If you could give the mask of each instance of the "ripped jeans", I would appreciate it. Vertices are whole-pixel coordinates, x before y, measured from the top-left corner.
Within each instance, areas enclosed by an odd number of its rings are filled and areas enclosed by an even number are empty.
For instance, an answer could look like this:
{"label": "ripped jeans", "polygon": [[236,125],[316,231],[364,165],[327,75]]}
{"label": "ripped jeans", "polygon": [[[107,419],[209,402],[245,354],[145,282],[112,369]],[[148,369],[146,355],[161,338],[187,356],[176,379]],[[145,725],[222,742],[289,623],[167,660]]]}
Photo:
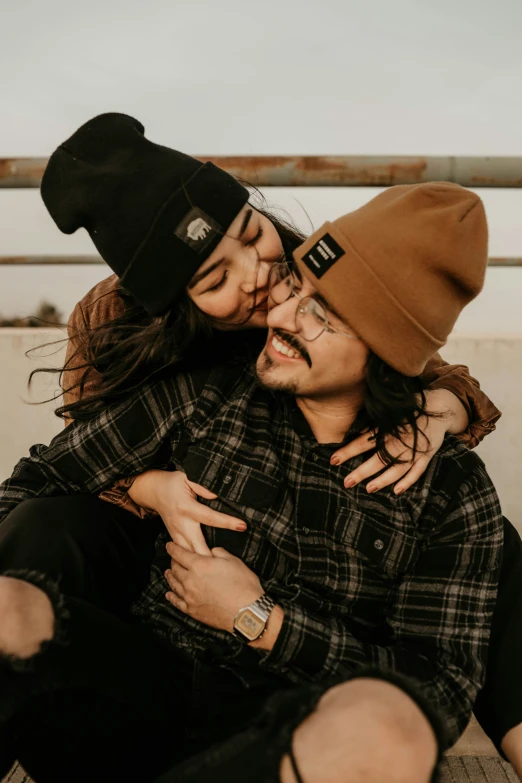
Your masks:
{"label": "ripped jeans", "polygon": [[[154,637],[150,632],[79,599],[64,597],[34,574],[17,571],[11,574],[33,582],[44,589],[53,601],[56,619],[55,638],[37,655],[24,661],[0,659],[0,754],[4,756],[2,775],[16,759],[38,783],[101,783],[119,781],[146,783],[186,758],[241,731],[254,720],[271,694],[284,690],[276,680],[269,677],[247,689],[231,673],[196,662]],[[317,687],[312,687],[306,697],[312,706],[318,697]]]}
{"label": "ripped jeans", "polygon": [[270,694],[281,687],[283,680],[269,675],[247,689],[230,672],[196,662],[133,621],[129,614],[130,605],[147,582],[158,527],[153,520],[142,520],[94,497],[81,495],[24,502],[11,513],[0,529],[0,573],[20,577],[41,586],[52,600],[56,619],[55,638],[38,655],[24,663],[0,659],[0,779],[16,758],[39,783],[124,781],[147,783],[181,759],[244,728]]}

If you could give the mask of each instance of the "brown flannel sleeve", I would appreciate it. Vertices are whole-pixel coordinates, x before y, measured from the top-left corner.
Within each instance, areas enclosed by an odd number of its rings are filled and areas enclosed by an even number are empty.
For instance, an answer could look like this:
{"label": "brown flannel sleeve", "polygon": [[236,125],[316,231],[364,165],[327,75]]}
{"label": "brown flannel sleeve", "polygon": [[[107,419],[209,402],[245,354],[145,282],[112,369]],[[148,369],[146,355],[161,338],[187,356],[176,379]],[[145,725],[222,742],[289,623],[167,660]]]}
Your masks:
{"label": "brown flannel sleeve", "polygon": [[[94,286],[82,300],[75,305],[68,322],[68,341],[66,353],[66,368],[62,380],[64,404],[69,404],[91,393],[98,385],[99,375],[95,370],[89,369],[88,375],[84,377],[86,358],[83,348],[88,330],[116,318],[123,313],[123,303],[118,294],[119,279],[113,275]],[[154,512],[143,508],[134,503],[128,493],[136,477],[120,479],[111,487],[98,495],[101,499],[119,506],[141,518],[155,516]],[[71,418],[65,418],[66,425],[71,423]],[[83,389],[80,385],[83,378],[84,384]]]}
{"label": "brown flannel sleeve", "polygon": [[485,436],[494,431],[496,423],[502,414],[481,389],[478,381],[470,375],[468,367],[464,365],[451,365],[444,361],[440,355],[436,354],[427,364],[423,377],[431,389],[447,389],[457,396],[466,409],[469,420],[468,428],[457,437],[469,448],[475,448]]}

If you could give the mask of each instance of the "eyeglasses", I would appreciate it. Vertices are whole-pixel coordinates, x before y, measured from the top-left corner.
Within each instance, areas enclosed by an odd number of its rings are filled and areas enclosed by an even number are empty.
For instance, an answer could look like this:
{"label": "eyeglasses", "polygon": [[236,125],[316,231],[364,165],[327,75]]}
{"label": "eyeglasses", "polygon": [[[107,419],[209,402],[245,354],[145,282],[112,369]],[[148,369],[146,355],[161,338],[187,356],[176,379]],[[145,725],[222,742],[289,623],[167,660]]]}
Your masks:
{"label": "eyeglasses", "polygon": [[360,339],[352,332],[339,330],[330,326],[325,308],[311,295],[301,297],[298,292],[302,286],[300,281],[290,268],[286,262],[278,262],[273,264],[270,271],[268,285],[270,298],[277,305],[285,303],[293,296],[299,300],[295,315],[295,329],[308,342],[316,341],[324,332],[340,334],[353,339]]}

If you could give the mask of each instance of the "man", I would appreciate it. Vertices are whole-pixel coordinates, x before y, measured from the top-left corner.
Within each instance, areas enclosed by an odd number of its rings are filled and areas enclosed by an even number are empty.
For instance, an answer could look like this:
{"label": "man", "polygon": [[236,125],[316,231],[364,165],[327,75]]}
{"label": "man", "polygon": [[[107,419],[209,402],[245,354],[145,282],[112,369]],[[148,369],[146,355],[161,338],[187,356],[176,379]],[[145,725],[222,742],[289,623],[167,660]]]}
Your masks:
{"label": "man", "polygon": [[[171,453],[171,463],[218,496],[215,507],[241,516],[249,528],[244,534],[209,532],[213,557],[200,556],[169,543],[167,561],[161,548],[149,584],[135,606],[135,615],[156,630],[169,649],[139,630],[80,602],[57,595],[43,578],[24,573],[0,579],[0,604],[8,621],[0,631],[0,650],[13,658],[32,660],[42,641],[49,643],[29,674],[18,674],[4,667],[0,711],[24,765],[50,771],[49,745],[53,737],[67,735],[67,760],[53,780],[67,779],[63,770],[88,742],[92,764],[108,735],[115,769],[131,758],[130,779],[148,781],[142,763],[152,748],[139,749],[140,737],[153,741],[155,769],[161,770],[197,749],[204,752],[164,775],[161,780],[272,780],[335,783],[342,781],[428,781],[437,752],[456,740],[466,724],[483,678],[491,615],[495,601],[502,536],[502,520],[497,496],[481,461],[450,437],[420,482],[404,496],[385,491],[373,496],[356,487],[347,495],[339,468],[329,462],[335,449],[368,426],[378,427],[376,450],[385,455],[384,437],[423,415],[422,390],[417,379],[429,357],[444,343],[462,307],[481,291],[487,258],[487,232],[482,203],[473,193],[448,183],[390,188],[366,206],[320,229],[296,251],[296,271],[277,267],[272,276],[268,339],[254,372],[233,365],[215,370],[201,390],[191,374],[145,387],[139,395],[85,425],[73,427],[20,463],[0,496],[3,517],[25,498],[79,491],[97,493],[119,477],[151,468],[159,451]],[[196,661],[198,692],[187,688],[187,665],[193,676]],[[57,644],[68,632],[61,606],[70,614],[69,648]],[[41,694],[50,681],[60,700]],[[439,728],[438,713],[446,725],[446,739]],[[170,589],[165,602],[164,570]]]}

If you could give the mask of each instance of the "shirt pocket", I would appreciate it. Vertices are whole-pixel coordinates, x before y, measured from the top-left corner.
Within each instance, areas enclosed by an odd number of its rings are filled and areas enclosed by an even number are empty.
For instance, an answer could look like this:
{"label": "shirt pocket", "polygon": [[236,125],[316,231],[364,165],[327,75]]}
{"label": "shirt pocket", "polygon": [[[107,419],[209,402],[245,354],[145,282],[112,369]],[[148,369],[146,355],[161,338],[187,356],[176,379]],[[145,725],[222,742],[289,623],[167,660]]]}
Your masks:
{"label": "shirt pocket", "polygon": [[367,590],[374,591],[377,601],[377,591],[390,589],[403,574],[413,568],[418,556],[418,545],[415,537],[406,533],[393,523],[393,515],[386,519],[382,519],[357,509],[344,510],[338,513],[330,513],[327,518],[315,516],[316,524],[309,515],[305,526],[297,528],[301,558],[301,574],[304,579],[316,583],[320,592],[330,595],[334,592],[339,596],[343,596],[343,602],[348,605]]}
{"label": "shirt pocket", "polygon": [[183,462],[183,466],[189,480],[200,484],[216,494],[222,502],[234,508],[238,506],[258,510],[268,509],[274,502],[280,490],[280,480],[277,474],[257,469],[235,460],[220,461],[217,454],[198,445],[189,448]]}
{"label": "shirt pocket", "polygon": [[397,527],[392,516],[387,520],[382,520],[365,512],[354,511],[349,513],[345,527],[344,545],[348,553],[355,557],[363,560],[373,570],[379,572],[392,579],[397,579],[407,572],[412,570],[419,556],[418,540],[412,535],[405,532]]}

